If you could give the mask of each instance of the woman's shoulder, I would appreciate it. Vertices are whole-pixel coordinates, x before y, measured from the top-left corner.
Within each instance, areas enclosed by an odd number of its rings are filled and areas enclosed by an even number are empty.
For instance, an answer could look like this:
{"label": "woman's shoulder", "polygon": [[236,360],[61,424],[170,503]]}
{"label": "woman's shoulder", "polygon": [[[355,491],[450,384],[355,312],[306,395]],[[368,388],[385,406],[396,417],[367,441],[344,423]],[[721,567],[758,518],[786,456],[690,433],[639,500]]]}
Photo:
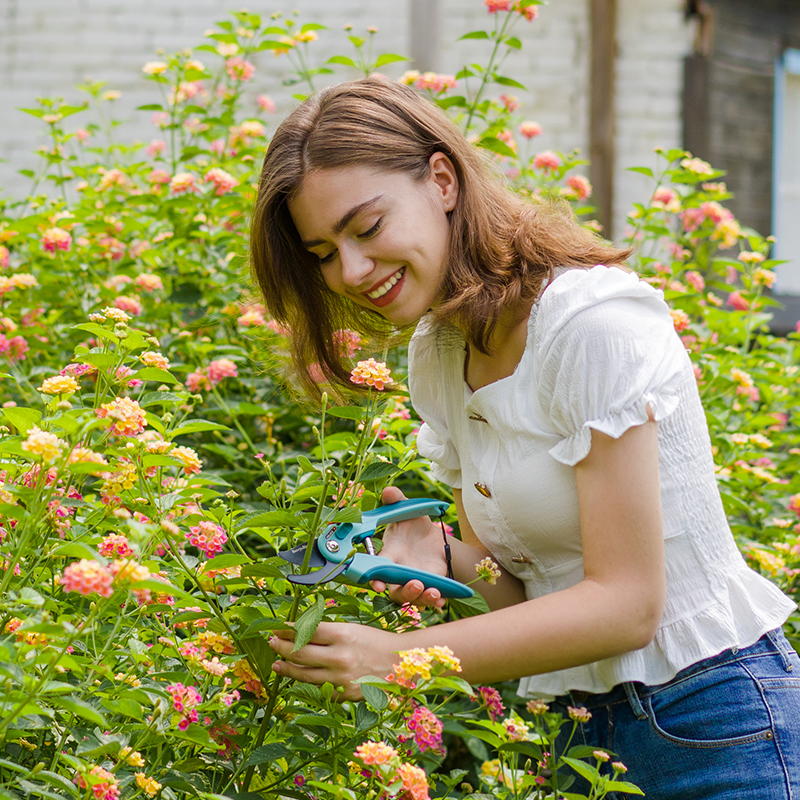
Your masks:
{"label": "woman's shoulder", "polygon": [[591,323],[594,332],[606,326],[611,328],[627,322],[630,318],[644,320],[659,320],[672,326],[669,311],[662,292],[639,278],[635,273],[614,266],[597,265],[591,268],[576,268],[563,270],[544,290],[539,301],[537,320],[539,344],[544,347],[567,330]]}

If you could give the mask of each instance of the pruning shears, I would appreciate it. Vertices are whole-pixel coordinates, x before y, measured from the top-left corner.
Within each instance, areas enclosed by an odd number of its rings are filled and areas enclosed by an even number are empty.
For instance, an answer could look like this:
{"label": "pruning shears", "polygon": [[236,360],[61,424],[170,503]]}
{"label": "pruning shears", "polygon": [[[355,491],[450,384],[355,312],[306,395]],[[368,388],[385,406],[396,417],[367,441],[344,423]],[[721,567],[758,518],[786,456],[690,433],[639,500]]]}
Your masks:
{"label": "pruning shears", "polygon": [[[400,564],[375,554],[372,538],[379,527],[392,523],[427,515],[440,517],[448,508],[448,503],[431,499],[420,498],[403,501],[363,513],[361,523],[330,523],[313,543],[309,566],[314,570],[304,574],[289,575],[288,580],[296,584],[318,585],[335,579],[361,585],[377,580],[390,584],[404,584],[413,579],[421,581],[425,587],[439,589],[443,598],[467,598],[475,595],[472,589],[456,580]],[[303,565],[308,545],[303,544],[277,554],[283,559],[297,565]],[[364,544],[367,553],[355,551],[358,544]]]}

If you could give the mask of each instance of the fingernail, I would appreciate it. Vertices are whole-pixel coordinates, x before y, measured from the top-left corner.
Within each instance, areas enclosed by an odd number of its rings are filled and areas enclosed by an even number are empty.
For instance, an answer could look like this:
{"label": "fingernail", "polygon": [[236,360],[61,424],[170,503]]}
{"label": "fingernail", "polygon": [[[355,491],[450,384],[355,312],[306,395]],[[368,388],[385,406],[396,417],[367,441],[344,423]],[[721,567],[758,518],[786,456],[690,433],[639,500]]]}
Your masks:
{"label": "fingernail", "polygon": [[272,670],[276,673],[281,673],[281,663],[279,662],[275,662],[272,666]]}

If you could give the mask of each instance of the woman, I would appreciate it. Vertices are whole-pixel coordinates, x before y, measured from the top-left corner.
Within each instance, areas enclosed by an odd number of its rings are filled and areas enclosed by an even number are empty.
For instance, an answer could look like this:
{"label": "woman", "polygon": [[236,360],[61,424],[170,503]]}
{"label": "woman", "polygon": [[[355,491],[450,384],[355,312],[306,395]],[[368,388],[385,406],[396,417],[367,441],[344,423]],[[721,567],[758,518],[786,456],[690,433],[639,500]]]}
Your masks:
{"label": "woman", "polygon": [[[559,209],[523,201],[494,178],[477,151],[441,112],[407,87],[372,77],[327,89],[304,103],[280,126],[267,151],[252,227],[253,270],[274,318],[292,328],[295,364],[313,392],[308,365],[317,362],[329,381],[345,384],[349,373],[331,339],[336,328],[354,327],[373,335],[418,323],[409,349],[409,383],[414,406],[425,421],[418,438],[420,452],[432,460],[434,475],[453,488],[463,542],[452,542],[454,577],[470,581],[476,563],[488,554],[504,568],[496,585],[482,589],[492,613],[403,634],[350,624],[322,624],[310,644],[293,653],[290,632],[271,639],[277,672],[295,679],[344,687],[344,697],[358,697],[355,677],[389,674],[396,650],[447,644],[461,660],[464,678],[475,684],[519,678],[522,696],[556,696],[560,702],[588,706],[594,717],[583,729],[586,742],[615,751],[650,798],[789,798],[800,786],[800,661],[779,630],[796,605],[745,564],[736,548],[717,492],[707,428],[690,364],[660,293],[620,267],[629,253],[604,245]],[[439,528],[425,517],[390,526],[382,555],[444,575],[446,569]],[[391,593],[397,601],[442,605],[438,593],[413,581]],[[398,502],[402,493],[390,487],[383,502]]]}

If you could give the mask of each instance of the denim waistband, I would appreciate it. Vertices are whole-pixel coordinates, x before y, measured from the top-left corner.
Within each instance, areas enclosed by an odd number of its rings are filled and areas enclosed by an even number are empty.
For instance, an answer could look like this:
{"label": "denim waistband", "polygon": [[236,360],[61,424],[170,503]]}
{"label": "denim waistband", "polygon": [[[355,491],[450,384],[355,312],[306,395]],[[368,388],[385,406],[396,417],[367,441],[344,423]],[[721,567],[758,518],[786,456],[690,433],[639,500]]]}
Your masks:
{"label": "denim waistband", "polygon": [[656,685],[646,685],[640,682],[625,682],[616,686],[607,693],[592,693],[581,691],[572,691],[567,695],[556,699],[561,703],[585,707],[589,710],[595,708],[627,702],[637,717],[643,720],[646,716],[640,699],[660,690],[672,683],[677,682],[701,671],[735,661],[765,655],[776,654],[780,656],[785,670],[792,671],[793,665],[789,656],[795,652],[783,634],[782,629],[778,628],[767,632],[754,644],[742,649],[734,648],[727,649],[716,655],[700,661],[681,670],[669,681]]}

